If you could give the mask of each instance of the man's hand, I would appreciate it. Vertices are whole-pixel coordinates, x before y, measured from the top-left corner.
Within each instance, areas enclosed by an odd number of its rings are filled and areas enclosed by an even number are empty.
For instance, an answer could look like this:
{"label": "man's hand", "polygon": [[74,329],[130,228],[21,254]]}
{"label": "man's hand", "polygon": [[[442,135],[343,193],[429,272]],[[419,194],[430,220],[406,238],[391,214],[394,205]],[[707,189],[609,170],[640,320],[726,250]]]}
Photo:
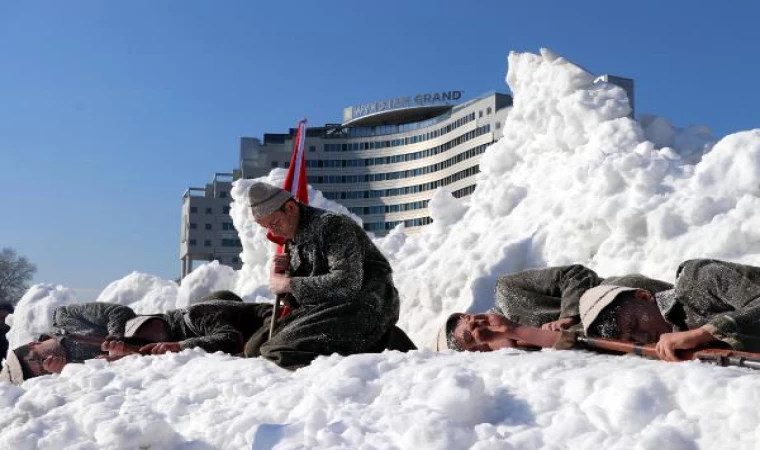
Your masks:
{"label": "man's hand", "polygon": [[46,357],[42,364],[43,369],[47,372],[52,373],[60,374],[67,363],[67,361],[65,357],[51,355],[51,356]]}
{"label": "man's hand", "polygon": [[656,351],[659,358],[666,361],[680,361],[676,354],[676,350],[685,350],[695,348],[707,343],[718,340],[704,328],[698,328],[684,332],[666,333],[661,335],[656,345]]}
{"label": "man's hand", "polygon": [[273,256],[272,261],[272,272],[281,274],[284,273],[288,273],[290,266],[290,255],[286,253],[278,253]]}
{"label": "man's hand", "polygon": [[580,322],[578,317],[566,317],[561,319],[543,324],[541,328],[545,330],[560,331],[568,328]]}
{"label": "man's hand", "polygon": [[290,282],[291,277],[287,274],[283,273],[279,273],[271,272],[269,280],[269,287],[272,292],[276,294],[283,294],[292,292]]}
{"label": "man's hand", "polygon": [[101,351],[108,352],[109,356],[116,356],[120,357],[128,355],[137,353],[133,348],[129,348],[123,341],[115,340],[105,340],[101,345]]}
{"label": "man's hand", "polygon": [[142,354],[163,354],[169,352],[179,352],[181,349],[180,344],[176,342],[159,342],[157,343],[153,343],[143,346],[138,350]]}

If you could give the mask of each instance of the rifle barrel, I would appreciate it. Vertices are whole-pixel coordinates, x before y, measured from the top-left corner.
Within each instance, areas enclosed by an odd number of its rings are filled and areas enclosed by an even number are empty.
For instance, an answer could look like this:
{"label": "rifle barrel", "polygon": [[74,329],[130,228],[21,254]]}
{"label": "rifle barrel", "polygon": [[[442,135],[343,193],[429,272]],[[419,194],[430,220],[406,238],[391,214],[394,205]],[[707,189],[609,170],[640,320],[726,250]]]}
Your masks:
{"label": "rifle barrel", "polygon": [[655,349],[655,346],[650,344],[644,345],[631,342],[620,341],[608,339],[586,337],[584,336],[579,336],[576,341],[584,346],[583,347],[591,349],[603,350],[621,353],[630,353],[645,357],[659,359]]}
{"label": "rifle barrel", "polygon": [[[698,360],[703,362],[707,362],[723,366],[730,366],[743,367],[760,370],[760,353],[755,353],[735,351],[730,349],[710,348],[705,349],[678,351],[678,356],[683,359],[688,360]],[[579,336],[576,341],[581,344],[581,348],[593,350],[603,350],[621,353],[630,353],[654,359],[660,359],[657,354],[653,344],[642,345],[630,342],[620,341],[608,339],[594,338]]]}

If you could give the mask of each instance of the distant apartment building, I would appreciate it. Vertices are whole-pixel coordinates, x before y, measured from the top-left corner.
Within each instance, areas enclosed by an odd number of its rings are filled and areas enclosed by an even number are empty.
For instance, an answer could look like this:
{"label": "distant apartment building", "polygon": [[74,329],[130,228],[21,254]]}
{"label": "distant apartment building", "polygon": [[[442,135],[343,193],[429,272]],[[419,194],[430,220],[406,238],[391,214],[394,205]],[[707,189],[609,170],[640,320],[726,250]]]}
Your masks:
{"label": "distant apartment building", "polygon": [[[462,91],[448,91],[397,98],[345,108],[342,123],[307,128],[305,145],[308,182],[327,198],[340,203],[362,219],[365,230],[382,236],[402,223],[409,234],[432,222],[428,212],[428,203],[437,188],[445,187],[457,198],[468,197],[474,190],[481,157],[486,148],[502,136],[502,127],[512,104],[512,96],[504,94],[490,93],[462,102]],[[256,178],[267,174],[274,168],[288,168],[296,129],[292,128],[286,133],[266,133],[262,139],[241,137],[239,167],[231,173],[219,174],[204,188],[188,188],[183,197],[180,257],[183,277],[191,271],[193,262],[216,260],[237,269],[242,265],[238,255],[242,249],[228,214],[230,182],[238,178]]]}

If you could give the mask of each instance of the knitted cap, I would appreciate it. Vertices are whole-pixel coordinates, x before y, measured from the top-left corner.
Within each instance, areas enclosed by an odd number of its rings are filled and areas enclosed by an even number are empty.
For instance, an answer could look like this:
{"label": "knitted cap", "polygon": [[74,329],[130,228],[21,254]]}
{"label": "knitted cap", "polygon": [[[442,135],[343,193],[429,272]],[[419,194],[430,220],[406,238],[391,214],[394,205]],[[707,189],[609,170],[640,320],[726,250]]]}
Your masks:
{"label": "knitted cap", "polygon": [[611,285],[601,285],[588,290],[581,296],[579,307],[582,325],[585,333],[588,333],[588,330],[603,310],[609,305],[621,294],[625,292],[629,292],[638,290],[637,288],[633,288]]}
{"label": "knitted cap", "polygon": [[128,320],[125,325],[125,329],[124,338],[134,338],[141,326],[152,319],[156,319],[164,321],[162,314],[156,314],[154,315],[140,315]]}
{"label": "knitted cap", "polygon": [[21,364],[15,352],[12,350],[7,353],[0,376],[0,381],[4,381],[12,384],[19,385],[24,381],[23,372]]}
{"label": "knitted cap", "polygon": [[454,350],[459,351],[455,344],[454,345],[452,334],[457,323],[461,313],[456,313],[449,315],[438,330],[434,339],[428,346],[431,350],[435,351]]}
{"label": "knitted cap", "polygon": [[262,182],[255,182],[249,188],[248,194],[250,206],[255,220],[271,214],[278,210],[285,202],[291,198],[291,194],[287,191],[278,187]]}

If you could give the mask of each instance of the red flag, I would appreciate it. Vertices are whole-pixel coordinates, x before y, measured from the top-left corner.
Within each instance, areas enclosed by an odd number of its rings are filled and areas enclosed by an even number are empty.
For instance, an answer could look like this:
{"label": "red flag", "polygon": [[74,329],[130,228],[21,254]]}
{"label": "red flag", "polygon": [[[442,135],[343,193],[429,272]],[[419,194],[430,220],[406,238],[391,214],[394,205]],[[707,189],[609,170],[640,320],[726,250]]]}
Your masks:
{"label": "red flag", "polygon": [[[293,150],[287,174],[282,188],[289,191],[293,197],[303,204],[308,204],[308,193],[304,146],[306,135],[306,118],[299,122],[296,133]],[[284,253],[284,239],[273,236],[269,231],[266,236],[269,240],[277,244],[277,253]],[[290,308],[284,304],[279,313],[278,318],[282,318],[286,316],[290,313]]]}
{"label": "red flag", "polygon": [[304,204],[308,204],[308,191],[304,148],[306,129],[306,118],[299,122],[296,134],[293,151],[290,162],[289,169],[284,182],[283,189],[290,191],[293,196],[300,202]]}
{"label": "red flag", "polygon": [[[307,120],[303,119],[298,124],[291,158],[286,177],[282,188],[289,191],[293,197],[303,204],[308,204],[308,187],[306,169],[304,146],[306,135],[306,126]],[[278,254],[283,252],[284,239],[275,236],[268,232],[266,237],[271,241],[278,244],[277,250]]]}

